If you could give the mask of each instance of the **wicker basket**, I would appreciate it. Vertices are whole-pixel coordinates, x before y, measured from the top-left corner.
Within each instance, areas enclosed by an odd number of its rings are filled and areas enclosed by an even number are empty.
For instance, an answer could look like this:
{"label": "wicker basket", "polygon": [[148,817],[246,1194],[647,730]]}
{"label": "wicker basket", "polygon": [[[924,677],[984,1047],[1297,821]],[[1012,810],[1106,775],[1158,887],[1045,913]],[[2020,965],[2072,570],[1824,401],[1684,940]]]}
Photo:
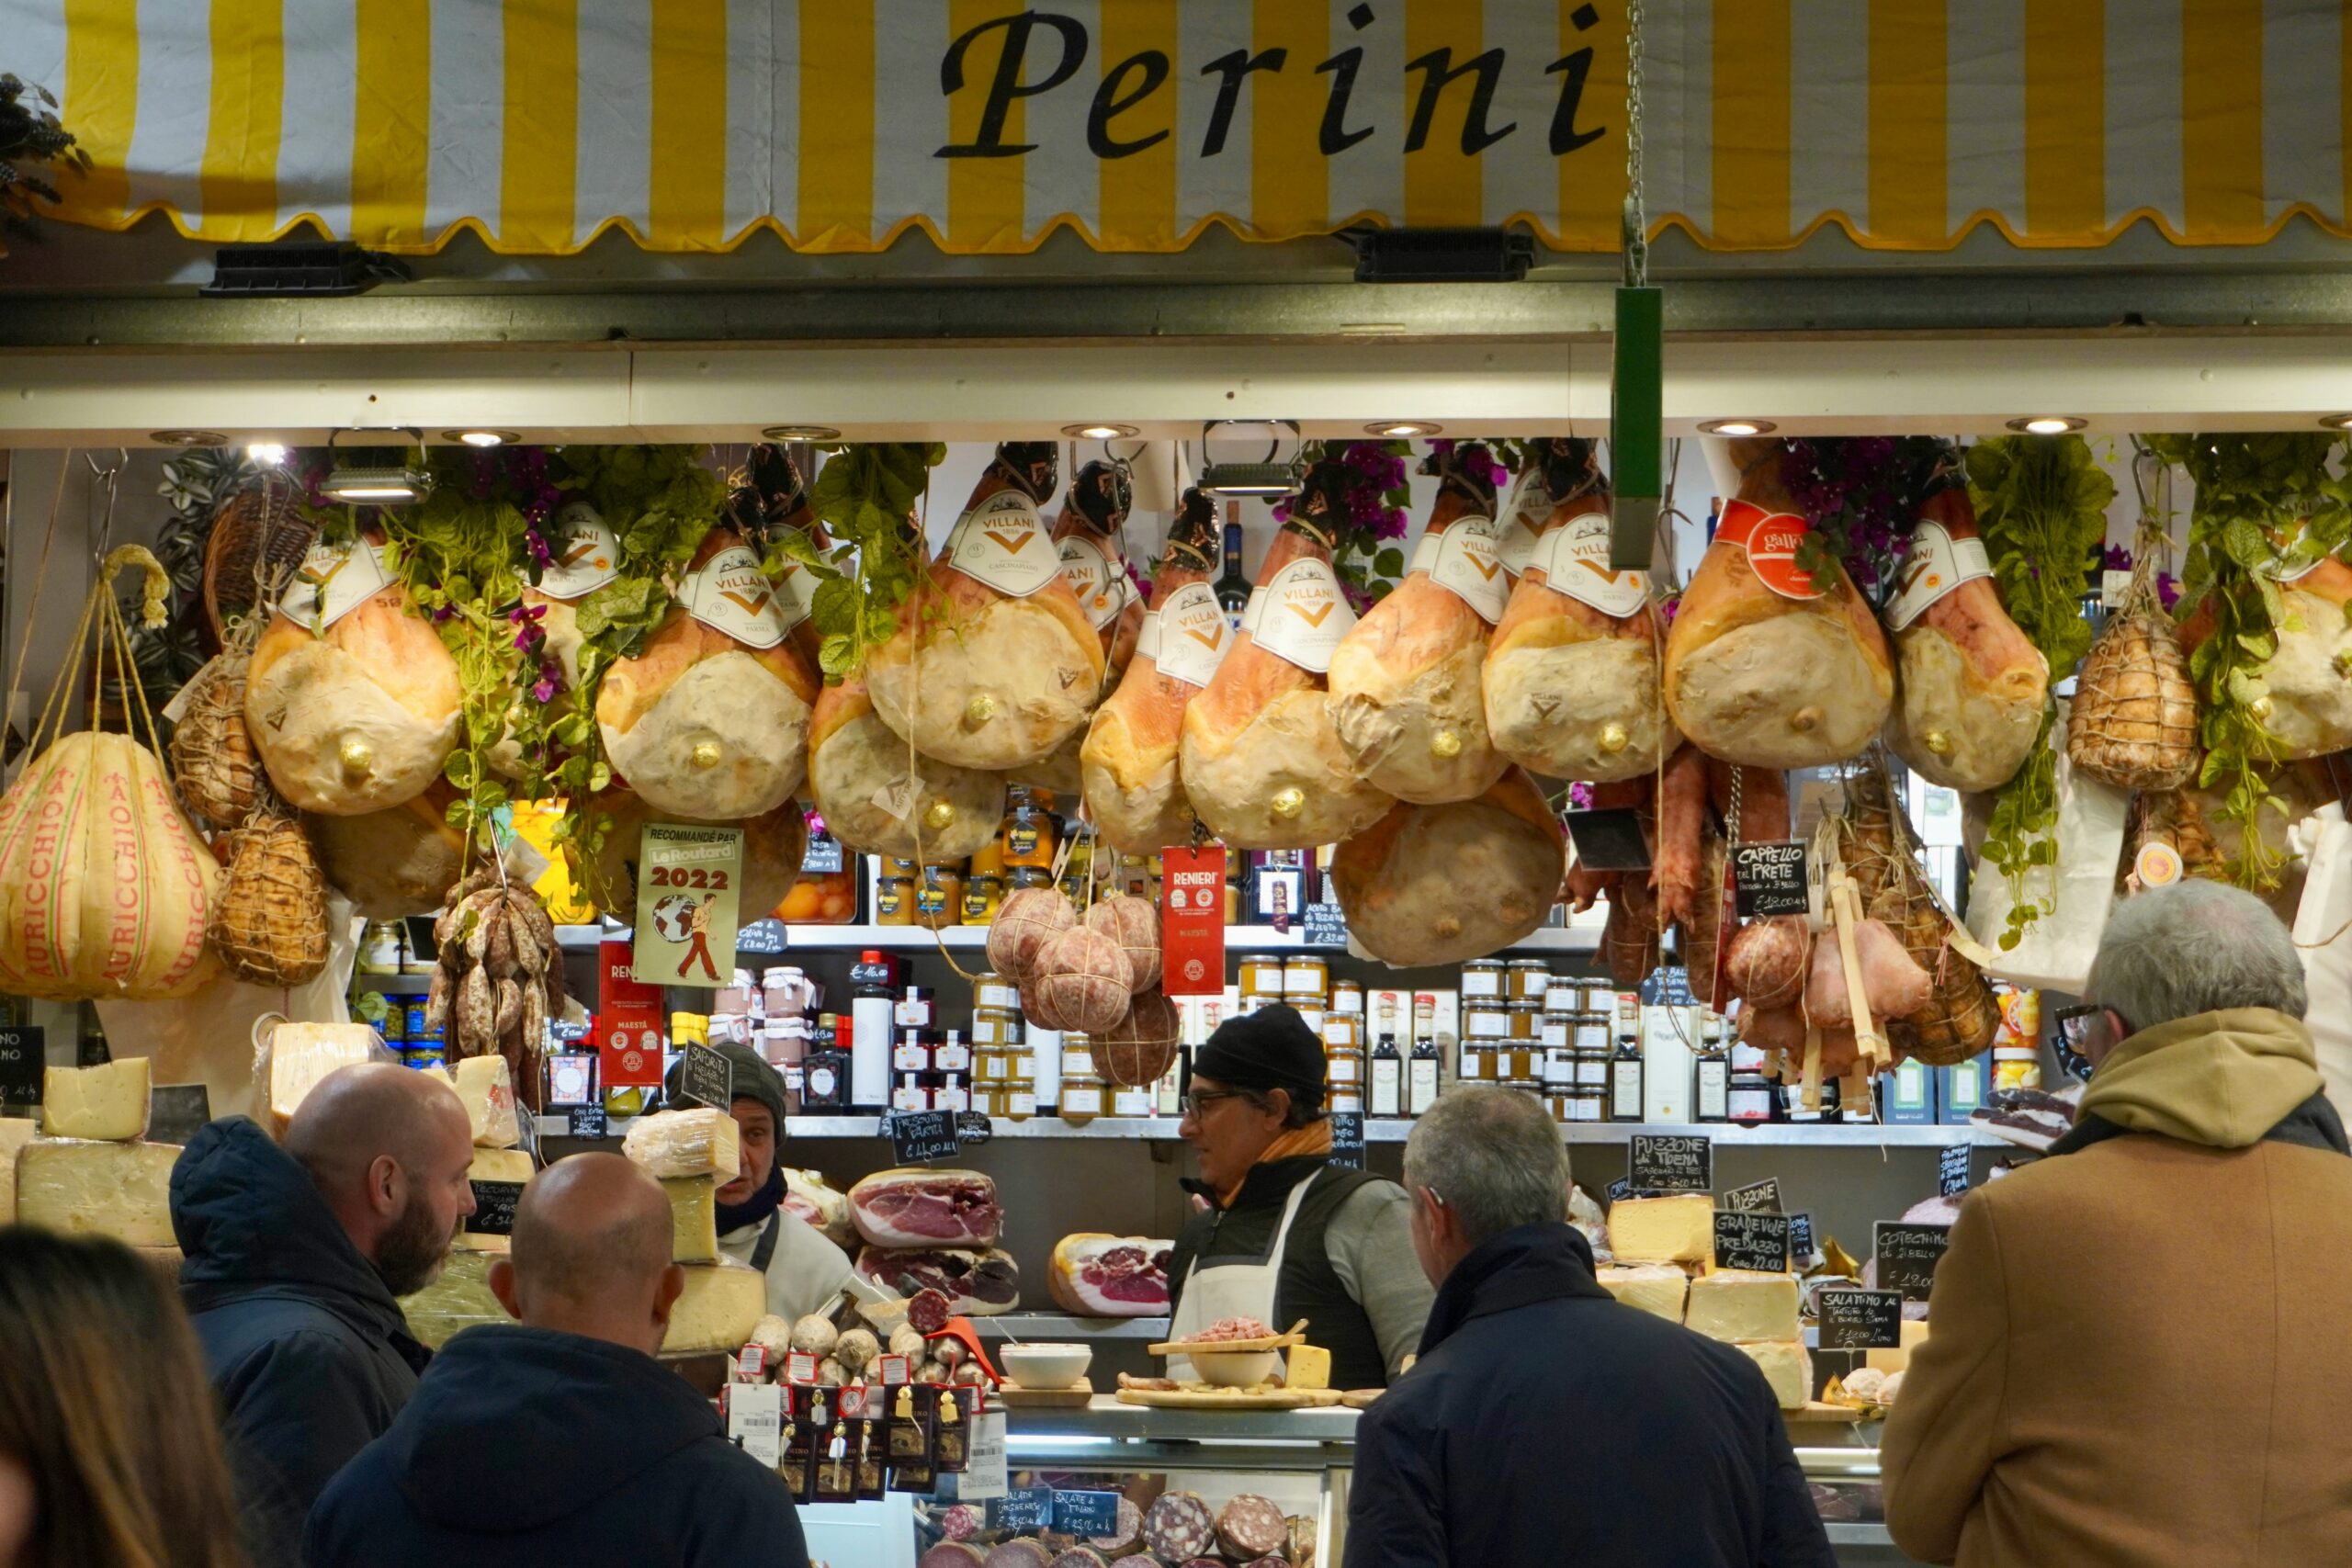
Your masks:
{"label": "wicker basket", "polygon": [[1952,924],[1911,854],[1909,826],[1896,814],[1887,779],[1876,768],[1865,768],[1848,782],[1848,811],[1840,825],[1840,852],[1856,883],[1866,916],[1884,922],[1930,977],[1933,987],[1928,1006],[1908,1017],[1885,1021],[1889,1042],[1903,1055],[1933,1066],[1951,1066],[1980,1054],[1992,1045],[1999,1021],[1998,1002],[1978,967],[1949,944]]}
{"label": "wicker basket", "polygon": [[223,505],[214,519],[206,547],[202,582],[204,625],[210,647],[216,650],[228,646],[231,626],[254,609],[263,584],[289,577],[318,538],[317,525],[302,514],[295,489],[282,475],[269,475],[254,487],[242,491]]}
{"label": "wicker basket", "polygon": [[208,939],[228,967],[242,979],[262,986],[286,987],[305,984],[322,971],[328,953],[328,935],[324,882],[304,835],[292,818],[270,810],[228,835],[230,855],[226,880],[207,930]]}
{"label": "wicker basket", "polygon": [[2083,662],[2068,724],[2067,754],[2074,766],[2091,777],[2126,790],[2167,790],[2180,787],[2193,776],[2197,759],[2197,703],[2188,663],[2170,624],[2156,614],[2142,610],[2120,617],[2106,628]]}
{"label": "wicker basket", "polygon": [[174,785],[185,806],[218,828],[232,828],[245,821],[260,797],[261,771],[243,718],[243,705],[250,646],[234,638],[230,649],[206,664],[191,682],[190,695],[168,747]]}

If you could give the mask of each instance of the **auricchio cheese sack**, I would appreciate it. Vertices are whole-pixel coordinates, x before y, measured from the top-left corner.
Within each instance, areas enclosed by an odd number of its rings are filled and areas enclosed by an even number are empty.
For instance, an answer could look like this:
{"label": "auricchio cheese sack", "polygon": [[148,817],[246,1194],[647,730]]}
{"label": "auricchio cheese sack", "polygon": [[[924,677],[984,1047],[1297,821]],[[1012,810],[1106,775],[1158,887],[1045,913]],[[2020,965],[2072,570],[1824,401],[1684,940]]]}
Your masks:
{"label": "auricchio cheese sack", "polygon": [[1658,684],[1664,626],[1651,603],[1647,574],[1609,567],[1610,501],[1587,442],[1577,437],[1548,441],[1544,457],[1521,475],[1510,513],[1516,518],[1533,517],[1532,545],[1482,664],[1482,685],[1487,723],[1496,749],[1511,761],[1543,777],[1606,783],[1650,774],[1681,740],[1664,708]]}
{"label": "auricchio cheese sack", "polygon": [[634,912],[638,903],[636,879],[643,829],[649,822],[739,828],[744,831],[742,878],[738,898],[739,919],[744,922],[769,917],[786,897],[798,879],[808,843],[806,818],[797,799],[753,818],[710,823],[675,814],[652,810],[640,799],[623,790],[594,796],[592,806],[613,818],[598,855],[596,873],[601,884],[589,891],[600,908]]}
{"label": "auricchio cheese sack", "polygon": [[248,732],[278,794],[304,811],[356,816],[396,806],[418,795],[436,778],[459,736],[461,691],[456,664],[433,626],[407,608],[404,592],[390,574],[373,540],[320,546],[311,551],[254,649],[248,674],[244,709]]}
{"label": "auricchio cheese sack", "polygon": [[1106,664],[1098,631],[1063,578],[1059,558],[1037,510],[1056,486],[1056,446],[1050,443],[1007,443],[977,484],[969,505],[899,611],[896,634],[868,655],[865,672],[876,714],[922,754],[959,767],[1006,770],[1041,763],[1082,730],[1102,694]]}
{"label": "auricchio cheese sack", "polygon": [[863,676],[853,676],[820,695],[812,726],[808,781],[810,797],[831,833],[847,847],[861,852],[937,863],[968,858],[995,839],[1005,811],[1005,780],[1000,773],[955,766],[910,752],[910,745],[875,713]]}
{"label": "auricchio cheese sack", "polygon": [[1559,895],[1566,868],[1566,840],[1560,819],[1524,773],[1514,768],[1476,800],[1428,806],[1399,803],[1373,827],[1337,846],[1331,872],[1351,935],[1377,958],[1397,966],[1455,964],[1489,953],[1522,940],[1540,927]]}
{"label": "auricchio cheese sack", "polygon": [[[539,581],[522,591],[521,604],[536,614],[547,651],[561,669],[567,691],[577,689],[580,680],[579,655],[582,640],[577,626],[579,602],[614,579],[618,570],[619,547],[614,533],[588,502],[573,500],[556,512],[548,529],[552,562],[542,570]],[[523,770],[519,746],[509,737],[502,739],[485,756],[490,765],[503,775],[519,777]]]}
{"label": "auricchio cheese sack", "polygon": [[808,725],[820,683],[792,642],[786,606],[752,551],[730,527],[719,526],[705,536],[662,623],[637,656],[616,660],[598,688],[596,716],[607,757],[624,782],[653,809],[703,821],[731,821],[772,812],[793,795],[805,778]]}

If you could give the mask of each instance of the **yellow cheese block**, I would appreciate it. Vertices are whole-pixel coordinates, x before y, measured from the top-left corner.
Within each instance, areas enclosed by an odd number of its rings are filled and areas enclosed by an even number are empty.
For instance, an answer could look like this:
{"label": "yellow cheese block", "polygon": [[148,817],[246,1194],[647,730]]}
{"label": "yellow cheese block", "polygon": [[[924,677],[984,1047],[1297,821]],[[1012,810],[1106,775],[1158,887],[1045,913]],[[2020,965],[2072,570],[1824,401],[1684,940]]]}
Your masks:
{"label": "yellow cheese block", "polygon": [[1596,1280],[1621,1303],[1675,1323],[1682,1322],[1689,1279],[1679,1267],[1663,1264],[1644,1264],[1620,1267],[1604,1266],[1596,1269]]}
{"label": "yellow cheese block", "polygon": [[1789,1340],[1740,1343],[1736,1348],[1749,1356],[1762,1370],[1781,1409],[1799,1409],[1808,1403],[1812,1389],[1812,1370],[1809,1357],[1800,1340]]}
{"label": "yellow cheese block", "polygon": [[24,1147],[17,1161],[17,1222],[64,1233],[105,1235],[137,1247],[166,1247],[176,1245],[168,1207],[168,1179],[181,1151],[178,1145],[140,1143],[36,1140]]}
{"label": "yellow cheese block", "polygon": [[718,1245],[716,1206],[717,1178],[707,1175],[666,1179],[661,1182],[670,1203],[673,1225],[673,1261],[698,1264],[715,1262],[720,1256]]}
{"label": "yellow cheese block", "polygon": [[43,1134],[50,1137],[119,1141],[136,1139],[145,1133],[149,1111],[150,1060],[144,1057],[133,1057],[89,1067],[46,1067],[41,1118]]}
{"label": "yellow cheese block", "polygon": [[341,1067],[376,1060],[390,1060],[389,1052],[372,1027],[364,1023],[288,1023],[273,1028],[268,1041],[268,1104],[272,1134],[281,1139],[300,1105],[320,1080]]}
{"label": "yellow cheese block", "polygon": [[[530,1154],[519,1149],[478,1149],[467,1173],[470,1182],[527,1183],[534,1173]],[[511,1250],[511,1236],[472,1230],[470,1215],[454,1245],[460,1249],[501,1254]]]}
{"label": "yellow cheese block", "polygon": [[738,1349],[748,1341],[766,1312],[765,1274],[728,1258],[716,1264],[684,1269],[684,1290],[674,1307],[662,1349],[663,1355],[683,1355]]}
{"label": "yellow cheese block", "polygon": [[1621,1262],[1713,1263],[1714,1200],[1707,1194],[1680,1194],[1666,1197],[1622,1200],[1611,1207],[1607,1220],[1611,1249]]}
{"label": "yellow cheese block", "polygon": [[1929,1322],[1906,1319],[1901,1323],[1900,1348],[1873,1348],[1866,1352],[1866,1366],[1889,1373],[1906,1371],[1912,1350],[1929,1337]]}
{"label": "yellow cheese block", "polygon": [[1726,1342],[1784,1341],[1800,1338],[1798,1283],[1792,1275],[1718,1269],[1690,1283],[1685,1324],[1695,1332]]}
{"label": "yellow cheese block", "polygon": [[0,1118],[0,1225],[14,1223],[17,1217],[16,1182],[17,1156],[39,1132],[39,1123],[29,1119]]}
{"label": "yellow cheese block", "polygon": [[453,1074],[456,1089],[466,1108],[474,1144],[483,1148],[511,1148],[520,1141],[514,1090],[504,1057],[491,1055],[467,1058],[457,1064]]}
{"label": "yellow cheese block", "polygon": [[1287,1388],[1321,1390],[1329,1388],[1331,1356],[1328,1349],[1309,1345],[1291,1347],[1286,1353],[1287,1360],[1284,1382]]}
{"label": "yellow cheese block", "polygon": [[730,1112],[706,1107],[688,1110],[666,1111],[633,1119],[623,1139],[625,1155],[656,1177],[663,1179],[707,1175],[717,1176],[722,1183],[735,1179],[740,1173],[740,1129]]}
{"label": "yellow cheese block", "polygon": [[429,1348],[438,1349],[462,1329],[481,1325],[501,1325],[512,1322],[486,1282],[492,1257],[481,1251],[453,1251],[437,1279],[417,1293],[399,1299],[412,1334]]}

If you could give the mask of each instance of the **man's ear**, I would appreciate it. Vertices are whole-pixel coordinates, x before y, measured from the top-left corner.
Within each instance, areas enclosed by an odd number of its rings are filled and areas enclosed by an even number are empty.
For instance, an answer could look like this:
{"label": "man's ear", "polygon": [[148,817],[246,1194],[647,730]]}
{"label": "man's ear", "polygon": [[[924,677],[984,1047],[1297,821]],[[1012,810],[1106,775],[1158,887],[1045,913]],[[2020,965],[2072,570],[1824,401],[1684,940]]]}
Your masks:
{"label": "man's ear", "polygon": [[501,1256],[494,1258],[489,1269],[488,1283],[492,1294],[511,1317],[518,1321],[523,1318],[515,1272],[510,1257]]}
{"label": "man's ear", "polygon": [[684,1291],[684,1269],[674,1261],[666,1268],[658,1286],[653,1306],[653,1321],[666,1331],[675,1305]]}
{"label": "man's ear", "polygon": [[1441,1247],[1450,1241],[1453,1223],[1450,1210],[1440,1201],[1432,1190],[1426,1188],[1409,1189],[1413,1203],[1420,1215],[1425,1234],[1434,1245]]}
{"label": "man's ear", "polygon": [[364,1184],[366,1201],[380,1217],[389,1218],[398,1215],[403,1206],[401,1186],[404,1173],[399,1161],[390,1154],[376,1156],[367,1168]]}

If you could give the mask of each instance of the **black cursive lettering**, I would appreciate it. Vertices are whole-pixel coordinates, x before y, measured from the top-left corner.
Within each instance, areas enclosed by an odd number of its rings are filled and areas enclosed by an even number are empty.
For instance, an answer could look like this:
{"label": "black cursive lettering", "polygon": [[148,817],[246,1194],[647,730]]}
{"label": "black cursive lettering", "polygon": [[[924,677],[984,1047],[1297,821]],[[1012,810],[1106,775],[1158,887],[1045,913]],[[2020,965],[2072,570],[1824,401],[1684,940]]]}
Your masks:
{"label": "black cursive lettering", "polygon": [[1464,155],[1474,155],[1516,130],[1517,121],[1490,131],[1487,122],[1506,54],[1500,47],[1490,50],[1453,67],[1451,48],[1441,48],[1407,63],[1407,70],[1425,73],[1403,151],[1408,154],[1424,148],[1439,100],[1448,84],[1464,75],[1475,73],[1471,101],[1464,119],[1459,147]]}
{"label": "black cursive lettering", "polygon": [[1210,62],[1201,72],[1201,75],[1222,74],[1200,155],[1205,157],[1217,155],[1224,150],[1244,78],[1250,73],[1261,70],[1279,73],[1287,57],[1287,50],[1279,46],[1252,56],[1245,50],[1237,50]]}
{"label": "black cursive lettering", "polygon": [[[1166,53],[1155,50],[1142,51],[1119,62],[1104,75],[1094,96],[1089,114],[1086,131],[1089,149],[1097,158],[1113,159],[1132,155],[1168,139],[1172,132],[1163,129],[1134,141],[1115,141],[1110,133],[1110,120],[1151,95],[1166,83],[1172,68]],[[1131,70],[1140,70],[1143,80],[1133,91],[1122,94],[1122,85]]]}
{"label": "black cursive lettering", "polygon": [[[941,146],[933,155],[939,157],[1014,157],[1036,149],[1037,143],[1007,143],[1003,139],[1005,124],[1014,101],[1051,90],[1074,75],[1087,56],[1089,38],[1082,25],[1068,16],[1032,10],[984,21],[953,40],[942,62],[942,92],[950,96],[966,86],[965,59],[974,43],[986,32],[1001,28],[1006,33],[974,141]],[[1055,30],[1062,45],[1062,57],[1044,80],[1025,85],[1021,81],[1031,35],[1040,24]]]}

